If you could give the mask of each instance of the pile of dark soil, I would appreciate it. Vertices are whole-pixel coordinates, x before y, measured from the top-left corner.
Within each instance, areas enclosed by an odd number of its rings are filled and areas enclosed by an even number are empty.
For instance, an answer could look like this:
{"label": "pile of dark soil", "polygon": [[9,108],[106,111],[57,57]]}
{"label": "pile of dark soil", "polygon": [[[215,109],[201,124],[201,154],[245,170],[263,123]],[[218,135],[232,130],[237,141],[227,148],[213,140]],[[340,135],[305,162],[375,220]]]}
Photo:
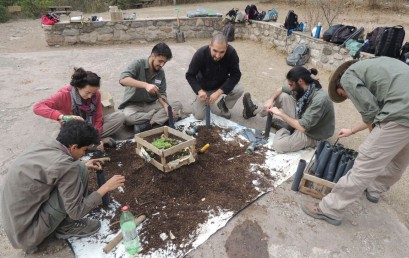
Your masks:
{"label": "pile of dark soil", "polygon": [[[135,154],[135,143],[127,142],[117,149],[107,150],[107,154],[112,160],[104,166],[105,176],[107,180],[115,174],[122,174],[126,178],[124,193],[117,191],[110,193],[110,198],[113,198],[122,205],[128,205],[135,216],[145,214],[147,219],[144,223],[140,237],[143,248],[142,254],[147,254],[159,249],[165,248],[169,240],[175,245],[176,251],[186,251],[191,249],[192,236],[200,223],[206,222],[208,217],[207,211],[229,210],[236,213],[256,199],[260,192],[256,190],[252,181],[257,180],[259,190],[264,191],[272,187],[274,180],[270,175],[268,170],[257,168],[262,173],[250,172],[250,164],[263,164],[265,159],[264,155],[258,153],[246,154],[245,149],[248,144],[236,137],[235,141],[224,141],[220,135],[223,129],[216,127],[209,129],[202,127],[198,131],[196,148],[198,149],[209,142],[210,148],[203,154],[199,155],[196,162],[168,173],[164,173],[156,169],[153,165],[145,164],[144,160]],[[169,235],[170,230],[176,238],[172,240],[168,239],[164,242],[160,237],[161,232]],[[91,177],[90,187],[91,191],[97,189],[95,177]],[[118,209],[115,216],[111,220],[111,224],[119,220],[121,210]],[[115,233],[120,227],[117,222],[112,227]]]}

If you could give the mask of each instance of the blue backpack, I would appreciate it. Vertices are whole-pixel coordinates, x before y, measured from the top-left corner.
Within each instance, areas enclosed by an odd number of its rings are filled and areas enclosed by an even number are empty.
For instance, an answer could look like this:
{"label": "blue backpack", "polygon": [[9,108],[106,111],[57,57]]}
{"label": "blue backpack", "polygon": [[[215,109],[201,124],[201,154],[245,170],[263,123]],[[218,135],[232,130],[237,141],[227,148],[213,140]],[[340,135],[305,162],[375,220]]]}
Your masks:
{"label": "blue backpack", "polygon": [[275,9],[273,8],[267,12],[263,20],[264,21],[272,21],[276,22],[278,18],[278,11]]}

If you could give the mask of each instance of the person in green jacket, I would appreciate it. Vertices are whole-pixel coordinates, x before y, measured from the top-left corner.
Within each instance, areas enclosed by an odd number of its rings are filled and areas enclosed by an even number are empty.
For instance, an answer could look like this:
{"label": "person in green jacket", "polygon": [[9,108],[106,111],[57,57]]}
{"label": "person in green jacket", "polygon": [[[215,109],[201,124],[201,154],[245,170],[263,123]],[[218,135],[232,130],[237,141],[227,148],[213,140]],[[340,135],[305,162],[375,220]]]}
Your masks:
{"label": "person in green jacket", "polygon": [[277,89],[264,105],[254,105],[251,99],[250,93],[245,93],[243,99],[243,117],[246,119],[253,117],[260,113],[261,116],[266,116],[268,112],[280,119],[273,118],[273,127],[278,130],[275,135],[273,141],[273,147],[276,152],[282,153],[296,151],[309,147],[315,147],[317,141],[326,139],[330,137],[334,134],[335,126],[335,117],[333,104],[328,95],[323,89],[318,80],[312,78],[311,75],[315,75],[319,72],[313,68],[309,70],[300,66],[296,66],[289,71],[286,77],[289,84]]}
{"label": "person in green jacket", "polygon": [[329,90],[329,95],[334,102],[339,103],[349,98],[361,115],[363,122],[350,128],[344,128],[339,131],[338,137],[347,137],[361,130],[368,129],[370,134],[359,148],[359,153],[351,170],[339,180],[331,192],[318,203],[304,202],[301,206],[304,212],[317,219],[321,219],[335,225],[341,224],[345,208],[360,198],[364,192],[368,200],[375,203],[379,201],[380,194],[386,191],[401,178],[409,163],[409,92],[408,88],[409,76],[409,66],[397,59],[386,57],[377,57],[360,61],[353,60],[345,63],[338,67],[330,77]]}

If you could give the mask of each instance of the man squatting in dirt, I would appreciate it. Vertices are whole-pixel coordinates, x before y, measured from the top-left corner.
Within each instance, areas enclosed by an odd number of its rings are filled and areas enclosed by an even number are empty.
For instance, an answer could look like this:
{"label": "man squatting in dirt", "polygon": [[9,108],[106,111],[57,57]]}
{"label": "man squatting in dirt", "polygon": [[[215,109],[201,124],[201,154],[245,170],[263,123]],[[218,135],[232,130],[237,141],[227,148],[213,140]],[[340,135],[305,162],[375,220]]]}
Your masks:
{"label": "man squatting in dirt", "polygon": [[1,206],[3,225],[8,238],[14,248],[24,249],[26,253],[33,253],[37,251],[37,247],[46,237],[55,232],[57,238],[64,239],[71,237],[84,237],[96,233],[100,227],[100,221],[82,218],[90,211],[102,203],[102,198],[106,193],[124,185],[125,177],[116,174],[97,190],[88,195],[88,183],[89,171],[93,172],[101,169],[102,162],[98,160],[90,160],[85,163],[79,160],[85,153],[89,145],[98,143],[99,137],[98,131],[92,126],[81,120],[73,119],[63,124],[56,139],[40,143],[28,149],[16,159],[9,169],[4,179]]}
{"label": "man squatting in dirt", "polygon": [[340,225],[342,220],[345,208],[360,198],[365,190],[368,201],[377,203],[381,193],[386,191],[401,178],[409,163],[409,93],[408,89],[409,75],[409,66],[397,59],[386,57],[378,57],[361,61],[351,60],[338,67],[330,77],[329,90],[329,95],[334,102],[339,103],[349,98],[362,116],[363,123],[350,128],[341,129],[337,137],[347,137],[357,132],[368,128],[370,134],[360,146],[358,155],[351,170],[339,180],[331,192],[318,203],[306,202],[302,204],[303,211],[314,218],[323,220],[334,225]]}
{"label": "man squatting in dirt", "polygon": [[101,143],[95,148],[104,152],[104,146],[115,147],[115,140],[110,137],[123,127],[125,119],[123,113],[119,111],[103,116],[100,88],[100,77],[96,74],[90,71],[86,71],[82,68],[74,69],[74,74],[72,75],[70,85],[64,87],[50,97],[35,104],[33,108],[34,113],[44,117],[61,122],[73,119],[78,119],[86,121],[98,130],[101,141]]}
{"label": "man squatting in dirt", "polygon": [[[163,67],[172,57],[171,49],[164,43],[159,43],[154,46],[150,55],[147,59],[138,59],[131,63],[126,70],[121,74],[119,83],[125,87],[123,102],[120,104],[119,109],[123,109],[125,116],[125,124],[134,127],[134,133],[138,133],[144,131],[152,129],[153,126],[162,125],[168,121],[168,105],[166,91],[167,84]],[[182,112],[182,105],[179,101],[171,104],[173,111],[173,115],[176,119],[176,114]]]}
{"label": "man squatting in dirt", "polygon": [[197,96],[193,103],[193,114],[196,119],[203,120],[205,116],[205,106],[214,104],[222,94],[225,94],[216,105],[221,111],[220,115],[230,120],[231,114],[229,109],[232,109],[237,101],[243,95],[243,88],[239,83],[241,76],[239,65],[239,58],[236,51],[232,46],[228,44],[227,38],[222,34],[215,34],[209,45],[199,48],[193,56],[188,70],[186,74],[186,78],[188,82]]}
{"label": "man squatting in dirt", "polygon": [[278,130],[274,136],[273,145],[274,150],[280,153],[290,152],[300,150],[309,147],[315,147],[317,141],[326,139],[330,137],[334,134],[335,126],[335,116],[333,104],[328,95],[323,89],[318,80],[312,78],[311,74],[315,75],[319,72],[313,68],[309,70],[300,66],[296,66],[287,73],[288,84],[277,89],[264,105],[254,105],[251,99],[250,93],[245,93],[243,99],[243,116],[246,120],[259,114],[265,117],[269,112],[281,119],[273,119],[272,127]]}

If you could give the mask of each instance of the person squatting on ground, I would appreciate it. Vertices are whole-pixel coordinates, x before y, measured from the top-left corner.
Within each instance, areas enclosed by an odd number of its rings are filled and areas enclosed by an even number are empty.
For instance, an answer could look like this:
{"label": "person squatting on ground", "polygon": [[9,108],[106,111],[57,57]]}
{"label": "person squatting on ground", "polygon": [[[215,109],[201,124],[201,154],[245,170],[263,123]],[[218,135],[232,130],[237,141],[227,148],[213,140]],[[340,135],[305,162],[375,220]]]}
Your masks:
{"label": "person squatting on ground", "polygon": [[287,73],[288,86],[286,85],[277,89],[271,97],[266,101],[264,105],[255,105],[251,99],[250,93],[245,93],[243,99],[243,117],[247,119],[257,115],[266,116],[269,112],[281,119],[273,119],[273,127],[278,130],[274,136],[273,145],[274,150],[281,153],[296,151],[309,147],[315,147],[318,140],[323,140],[330,137],[334,134],[335,126],[335,117],[333,104],[328,95],[323,89],[318,80],[312,78],[311,74],[315,75],[319,72],[314,68],[309,70],[300,66],[296,66]]}
{"label": "person squatting on ground", "polygon": [[409,75],[409,66],[397,59],[386,57],[377,57],[360,61],[353,60],[345,63],[338,67],[330,77],[329,94],[334,102],[339,103],[349,98],[362,116],[363,123],[348,129],[344,128],[339,131],[338,137],[347,137],[357,132],[368,128],[370,134],[361,145],[357,157],[351,170],[339,180],[331,192],[318,203],[306,202],[302,204],[303,211],[314,218],[323,220],[335,225],[341,224],[345,208],[360,198],[365,190],[368,201],[378,202],[381,193],[386,191],[401,178],[409,163],[409,93],[408,89]]}
{"label": "person squatting on ground", "polygon": [[193,56],[188,70],[186,74],[186,78],[188,82],[197,96],[193,103],[193,114],[196,119],[203,120],[205,116],[205,106],[214,104],[222,94],[225,94],[217,104],[222,116],[230,120],[231,116],[229,109],[232,109],[237,101],[243,93],[243,88],[239,83],[241,76],[239,65],[239,58],[236,51],[232,46],[228,44],[227,38],[222,34],[217,34],[213,36],[210,44],[199,48]]}
{"label": "person squatting on ground", "polygon": [[88,194],[88,181],[89,173],[101,169],[102,161],[95,159],[89,160],[85,163],[79,160],[85,153],[89,145],[98,143],[99,137],[98,132],[95,128],[84,121],[73,119],[63,124],[56,139],[40,143],[28,149],[18,157],[8,170],[3,183],[1,206],[1,214],[6,235],[14,248],[23,249],[28,253],[37,252],[37,246],[48,236],[54,232],[57,238],[64,239],[71,237],[84,237],[96,233],[100,227],[100,221],[82,218],[90,211],[102,203],[102,198],[106,193],[124,185],[125,180],[124,176],[116,175],[111,178],[96,191]]}
{"label": "person squatting on ground", "polygon": [[113,147],[115,144],[115,140],[109,137],[117,132],[123,126],[125,119],[124,115],[119,111],[103,116],[100,90],[100,77],[96,74],[90,71],[86,71],[82,68],[76,68],[71,78],[70,84],[62,88],[56,93],[49,98],[43,100],[35,104],[33,108],[35,114],[58,121],[61,123],[68,120],[73,119],[83,120],[92,125],[98,130],[101,141],[98,145],[97,149],[103,151],[103,145]]}
{"label": "person squatting on ground", "polygon": [[[154,46],[150,55],[147,59],[137,59],[129,65],[126,71],[122,72],[119,83],[125,87],[123,102],[120,104],[119,109],[123,109],[126,121],[126,125],[134,126],[134,132],[137,133],[152,129],[153,126],[157,125],[161,126],[168,121],[168,106],[166,90],[167,88],[165,73],[163,69],[164,65],[172,58],[172,52],[166,43],[159,43]],[[173,115],[176,119],[176,115],[182,111],[182,106],[180,102],[170,103],[173,109]]]}

